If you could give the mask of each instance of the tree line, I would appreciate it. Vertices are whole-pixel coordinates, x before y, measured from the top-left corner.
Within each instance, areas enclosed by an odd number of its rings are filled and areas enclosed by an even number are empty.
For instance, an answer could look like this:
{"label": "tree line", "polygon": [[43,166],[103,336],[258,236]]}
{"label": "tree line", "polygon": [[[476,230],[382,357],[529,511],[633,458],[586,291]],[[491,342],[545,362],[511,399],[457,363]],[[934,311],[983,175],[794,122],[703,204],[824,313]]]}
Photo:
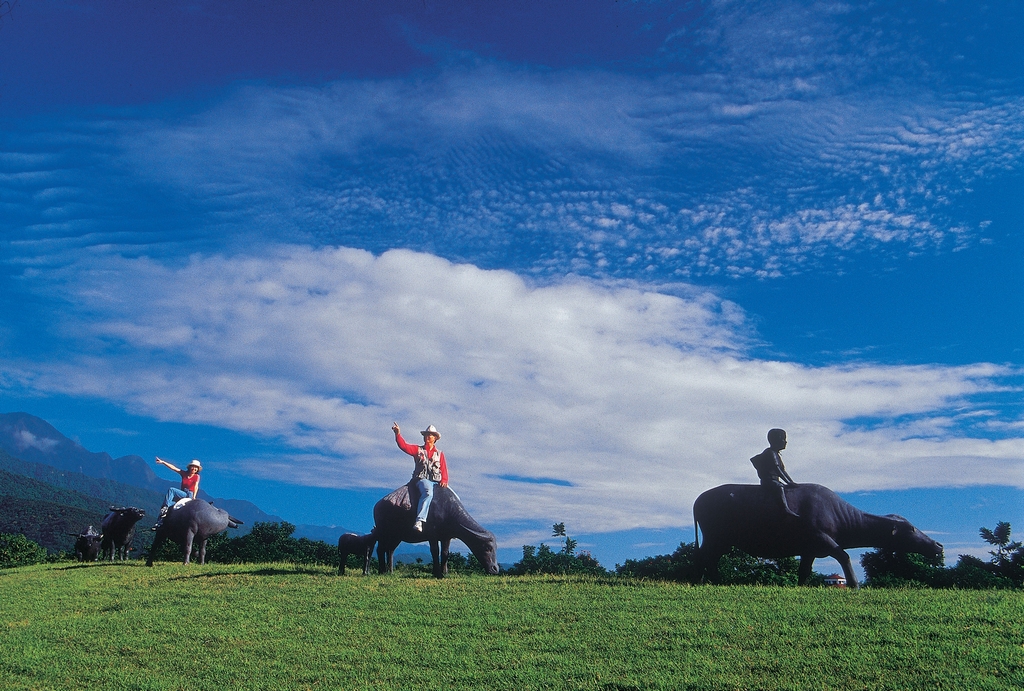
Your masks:
{"label": "tree line", "polygon": [[[954,566],[946,568],[942,555],[932,559],[916,554],[903,554],[877,549],[864,553],[861,558],[868,587],[992,588],[1024,588],[1024,544],[1011,540],[1011,523],[999,522],[994,529],[980,528],[980,537],[993,548],[988,561],[963,554]],[[578,542],[567,534],[563,522],[552,526],[552,536],[562,538],[555,548],[543,543],[539,546],[524,545],[521,559],[505,570],[509,575],[550,574],[624,577],[692,583],[696,580],[696,542],[683,542],[672,554],[627,561],[609,572],[586,551],[577,551]],[[217,563],[285,563],[339,567],[338,547],[319,540],[292,537],[297,526],[282,522],[256,522],[251,532],[235,538],[223,532],[209,539],[206,556],[207,561]],[[752,557],[734,548],[720,560],[719,569],[722,584],[739,585],[797,585],[799,564],[798,558],[767,559]],[[51,553],[22,534],[0,534],[0,568],[74,559],[73,555],[63,552]],[[452,552],[449,558],[449,568],[456,573],[484,573],[475,556]],[[160,561],[177,561],[183,558],[180,546],[167,542],[153,558]],[[405,571],[429,573],[429,564],[410,564],[398,568]],[[362,570],[361,556],[349,554],[347,568]],[[824,585],[824,576],[813,572],[809,584]]]}

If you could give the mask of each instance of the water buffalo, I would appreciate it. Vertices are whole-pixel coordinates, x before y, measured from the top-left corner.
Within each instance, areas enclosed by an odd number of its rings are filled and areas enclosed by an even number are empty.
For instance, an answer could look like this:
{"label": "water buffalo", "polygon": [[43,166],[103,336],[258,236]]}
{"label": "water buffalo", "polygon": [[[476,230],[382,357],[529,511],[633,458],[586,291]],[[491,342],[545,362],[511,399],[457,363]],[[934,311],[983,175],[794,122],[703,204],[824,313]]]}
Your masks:
{"label": "water buffalo", "polygon": [[80,562],[97,560],[101,545],[101,534],[95,531],[92,525],[89,525],[87,529],[80,533],[70,533],[68,534],[76,538],[74,549],[76,558]]}
{"label": "water buffalo", "polygon": [[942,553],[942,545],[928,537],[902,517],[895,515],[879,516],[863,512],[842,499],[828,488],[815,484],[798,484],[785,487],[788,506],[798,513],[799,517],[785,515],[776,499],[759,486],[728,484],[709,489],[696,499],[693,509],[695,526],[704,537],[697,554],[698,576],[709,575],[713,581],[718,579],[718,560],[734,546],[753,556],[767,558],[800,556],[799,583],[804,584],[809,578],[814,558],[831,556],[841,564],[849,587],[857,587],[857,580],[846,548],[880,547],[900,552],[913,552],[934,557]]}
{"label": "water buffalo", "polygon": [[200,565],[205,563],[205,553],[208,537],[230,528],[236,528],[244,522],[231,516],[225,511],[203,500],[186,498],[179,501],[170,509],[157,529],[155,538],[147,559],[147,566],[153,566],[153,557],[166,540],[170,540],[180,545],[184,552],[184,564],[189,564],[192,548],[195,541],[199,543],[198,557]]}
{"label": "water buffalo", "polygon": [[339,575],[345,575],[347,558],[349,554],[356,554],[363,557],[363,574],[368,575],[374,546],[377,540],[375,532],[371,532],[365,535],[359,535],[355,533],[346,533],[340,536],[338,542],[339,564]]}
{"label": "water buffalo", "polygon": [[145,516],[145,511],[136,507],[112,507],[109,513],[105,516],[101,524],[101,546],[103,557],[113,561],[116,557],[123,561],[127,559],[135,534],[135,524]]}
{"label": "water buffalo", "polygon": [[433,576],[440,578],[447,574],[450,543],[453,538],[458,539],[467,545],[489,574],[497,574],[499,570],[496,555],[496,537],[470,516],[455,493],[449,487],[439,487],[435,490],[423,532],[414,531],[415,513],[414,504],[410,499],[410,485],[404,485],[377,502],[374,507],[375,531],[378,547],[379,573],[393,572],[394,551],[401,542],[416,543],[428,541],[433,561]]}

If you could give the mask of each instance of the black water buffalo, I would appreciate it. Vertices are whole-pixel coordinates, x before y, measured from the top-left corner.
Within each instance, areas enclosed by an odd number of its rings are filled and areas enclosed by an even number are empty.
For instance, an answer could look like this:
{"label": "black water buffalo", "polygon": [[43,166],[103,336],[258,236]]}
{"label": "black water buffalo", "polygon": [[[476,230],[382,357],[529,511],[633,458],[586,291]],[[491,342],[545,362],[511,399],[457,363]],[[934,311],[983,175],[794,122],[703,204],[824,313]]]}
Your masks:
{"label": "black water buffalo", "polygon": [[450,543],[453,538],[458,539],[465,543],[490,575],[499,572],[496,555],[497,544],[495,536],[470,516],[455,493],[448,487],[436,487],[430,507],[427,520],[422,532],[414,531],[415,511],[410,496],[410,485],[404,485],[377,502],[374,507],[375,531],[378,547],[379,573],[393,572],[394,551],[401,542],[416,543],[428,541],[433,561],[433,576],[440,578],[447,574]]}
{"label": "black water buffalo", "polygon": [[110,512],[104,518],[101,524],[101,546],[103,557],[113,561],[116,557],[123,561],[127,559],[135,534],[135,524],[145,516],[145,511],[136,507],[110,507]]}
{"label": "black water buffalo", "polygon": [[349,554],[357,554],[363,558],[363,574],[368,575],[374,546],[377,540],[375,532],[371,532],[362,536],[355,533],[346,533],[340,536],[338,542],[339,564],[339,575],[345,575],[347,558]]}
{"label": "black water buffalo", "polygon": [[185,499],[176,503],[167,513],[158,529],[147,559],[147,566],[153,566],[153,557],[166,540],[170,540],[182,546],[184,554],[184,564],[189,564],[193,545],[197,540],[199,545],[198,555],[199,563],[204,565],[206,547],[208,538],[229,528],[236,528],[244,522],[231,516],[225,511],[201,499]]}
{"label": "black water buffalo", "polygon": [[712,581],[718,579],[718,560],[734,546],[752,556],[765,558],[800,557],[799,584],[807,582],[815,558],[830,556],[836,559],[842,567],[849,586],[857,588],[857,580],[846,548],[880,547],[899,552],[913,552],[934,557],[942,553],[942,545],[928,537],[902,517],[895,515],[879,516],[863,512],[842,499],[828,488],[815,484],[798,484],[785,487],[787,503],[800,517],[785,515],[778,501],[760,486],[731,484],[714,487],[696,498],[693,509],[695,525],[703,536],[697,558],[698,576],[710,575]]}
{"label": "black water buffalo", "polygon": [[92,525],[89,525],[87,529],[80,533],[68,533],[76,539],[74,548],[76,557],[79,562],[90,561],[96,561],[98,557],[101,545],[101,534],[95,531]]}

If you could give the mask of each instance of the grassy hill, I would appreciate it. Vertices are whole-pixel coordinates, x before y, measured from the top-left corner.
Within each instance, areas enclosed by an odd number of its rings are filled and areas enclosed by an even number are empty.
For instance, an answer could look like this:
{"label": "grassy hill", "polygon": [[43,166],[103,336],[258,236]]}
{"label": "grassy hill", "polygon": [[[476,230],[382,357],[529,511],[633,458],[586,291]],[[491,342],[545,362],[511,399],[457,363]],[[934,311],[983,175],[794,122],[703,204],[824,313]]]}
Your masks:
{"label": "grassy hill", "polygon": [[0,631],[0,672],[6,689],[370,689],[761,689],[765,690],[868,689],[1024,689],[1024,597],[1011,591],[865,590],[692,586],[623,580],[582,580],[560,577],[455,577],[440,581],[417,577],[334,575],[333,570],[276,564],[188,566],[162,563],[153,568],[130,564],[45,565],[0,571]]}

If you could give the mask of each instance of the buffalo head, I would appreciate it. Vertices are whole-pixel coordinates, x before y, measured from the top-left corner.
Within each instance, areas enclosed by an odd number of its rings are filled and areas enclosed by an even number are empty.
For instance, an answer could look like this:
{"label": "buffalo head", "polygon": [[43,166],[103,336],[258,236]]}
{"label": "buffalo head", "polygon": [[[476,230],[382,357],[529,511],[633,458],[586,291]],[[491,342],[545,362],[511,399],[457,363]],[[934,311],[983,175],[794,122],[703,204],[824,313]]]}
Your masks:
{"label": "buffalo head", "polygon": [[891,549],[898,552],[907,552],[920,554],[927,557],[937,557],[943,554],[943,546],[923,533],[903,517],[893,514],[888,516],[893,522],[892,527],[892,540]]}
{"label": "buffalo head", "polygon": [[485,569],[488,574],[495,575],[499,573],[499,568],[497,560],[497,540],[493,534],[488,533],[472,551]]}
{"label": "buffalo head", "polygon": [[114,507],[110,507],[110,511],[116,513],[118,516],[127,517],[136,522],[146,515],[144,510],[136,507]]}

